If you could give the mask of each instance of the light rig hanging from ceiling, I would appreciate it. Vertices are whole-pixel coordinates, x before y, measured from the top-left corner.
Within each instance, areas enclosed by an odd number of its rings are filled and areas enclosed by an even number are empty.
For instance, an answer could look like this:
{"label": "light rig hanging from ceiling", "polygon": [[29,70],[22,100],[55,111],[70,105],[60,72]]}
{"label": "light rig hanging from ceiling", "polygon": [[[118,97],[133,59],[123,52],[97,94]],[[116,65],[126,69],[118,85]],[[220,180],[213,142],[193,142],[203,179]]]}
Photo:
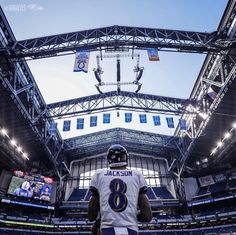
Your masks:
{"label": "light rig hanging from ceiling", "polygon": [[[112,54],[108,55],[101,55],[103,56],[98,55],[96,56],[97,62],[97,68],[93,69],[95,77],[98,82],[95,86],[99,93],[101,94],[103,93],[101,89],[99,89],[103,86],[112,86],[116,85],[117,87],[117,92],[119,93],[121,90],[121,86],[124,85],[137,85],[137,88],[135,92],[138,93],[140,90],[142,86],[142,85],[139,81],[141,78],[143,74],[144,67],[140,67],[139,65],[140,59],[140,55],[138,54]],[[101,75],[102,75],[104,71],[102,69],[100,65],[100,58],[101,60],[104,58],[116,58],[117,68],[117,78],[116,82],[109,82],[111,83],[106,82],[102,82],[102,80]],[[135,80],[131,82],[121,82],[121,73],[120,58],[123,57],[132,57],[136,57],[137,59],[136,65],[134,69],[135,75]]]}

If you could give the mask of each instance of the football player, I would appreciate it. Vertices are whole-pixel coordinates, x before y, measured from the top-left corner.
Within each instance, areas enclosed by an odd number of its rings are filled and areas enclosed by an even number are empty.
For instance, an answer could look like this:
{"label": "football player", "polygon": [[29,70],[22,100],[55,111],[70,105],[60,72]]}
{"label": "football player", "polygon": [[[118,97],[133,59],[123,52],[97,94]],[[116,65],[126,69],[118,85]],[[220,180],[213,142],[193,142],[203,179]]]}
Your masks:
{"label": "football player", "polygon": [[[129,170],[126,168],[128,164],[128,154],[125,148],[119,144],[115,144],[110,147],[107,154],[107,158],[110,169],[102,169],[96,172],[93,177],[90,184],[90,190],[93,192],[89,202],[88,211],[88,219],[92,221],[96,220],[99,210],[101,217],[101,235],[138,235],[138,221],[143,222],[149,222],[152,218],[152,213],[150,205],[146,195],[147,189],[147,184],[142,174],[135,170]],[[138,209],[140,210],[138,214]]]}
{"label": "football player", "polygon": [[26,181],[24,181],[19,188],[15,189],[13,193],[13,195],[19,196],[23,197],[30,198],[32,195],[30,191],[30,182]]}

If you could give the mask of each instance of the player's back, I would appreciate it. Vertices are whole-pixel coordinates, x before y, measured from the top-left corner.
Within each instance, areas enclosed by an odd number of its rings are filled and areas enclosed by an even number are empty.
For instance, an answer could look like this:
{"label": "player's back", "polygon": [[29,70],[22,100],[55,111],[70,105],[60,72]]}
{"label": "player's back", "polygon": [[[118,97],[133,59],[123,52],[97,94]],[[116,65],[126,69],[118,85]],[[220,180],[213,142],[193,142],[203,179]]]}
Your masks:
{"label": "player's back", "polygon": [[100,202],[101,218],[101,228],[118,227],[127,227],[136,231],[138,230],[137,223],[137,208],[139,192],[140,188],[146,185],[145,181],[142,176],[138,171],[130,170],[110,170],[104,169],[99,171],[98,171],[91,182],[91,186],[93,186],[98,189]]}

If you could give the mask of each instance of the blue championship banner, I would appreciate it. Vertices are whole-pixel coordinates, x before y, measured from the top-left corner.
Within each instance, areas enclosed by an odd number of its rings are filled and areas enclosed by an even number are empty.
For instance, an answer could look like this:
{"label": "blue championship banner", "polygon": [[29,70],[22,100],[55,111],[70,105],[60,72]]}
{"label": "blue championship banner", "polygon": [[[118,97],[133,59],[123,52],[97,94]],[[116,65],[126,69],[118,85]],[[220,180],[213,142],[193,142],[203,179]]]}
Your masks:
{"label": "blue championship banner", "polygon": [[81,72],[81,71],[86,73],[88,72],[88,68],[90,52],[88,51],[80,51],[76,52],[76,54],[74,66],[74,72]]}

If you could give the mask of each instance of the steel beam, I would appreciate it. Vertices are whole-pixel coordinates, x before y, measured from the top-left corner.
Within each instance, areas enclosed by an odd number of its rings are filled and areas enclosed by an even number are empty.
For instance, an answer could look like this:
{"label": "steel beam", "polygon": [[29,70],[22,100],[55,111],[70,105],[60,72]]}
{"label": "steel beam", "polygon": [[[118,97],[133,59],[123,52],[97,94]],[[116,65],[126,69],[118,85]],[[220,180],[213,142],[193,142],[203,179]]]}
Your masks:
{"label": "steel beam", "polygon": [[229,41],[225,40],[225,35],[217,32],[210,33],[178,30],[161,29],[136,27],[120,26],[117,25],[113,26],[81,31],[61,34],[42,37],[29,39],[16,42],[13,47],[7,48],[12,51],[11,56],[15,58],[30,57],[34,59],[45,57],[55,56],[61,53],[74,52],[77,50],[90,50],[94,51],[109,50],[115,51],[139,49],[156,48],[160,50],[168,50],[180,52],[202,53],[211,52],[219,53],[221,50],[225,50],[229,45]]}
{"label": "steel beam", "polygon": [[129,92],[121,91],[122,92],[113,91],[111,92],[83,97],[50,104],[47,105],[47,110],[51,113],[51,117],[55,117],[70,116],[94,112],[99,111],[115,109],[125,109],[134,110],[163,113],[174,114],[180,114],[183,112],[182,107],[188,103],[188,100],[177,98],[167,97],[145,94]]}

